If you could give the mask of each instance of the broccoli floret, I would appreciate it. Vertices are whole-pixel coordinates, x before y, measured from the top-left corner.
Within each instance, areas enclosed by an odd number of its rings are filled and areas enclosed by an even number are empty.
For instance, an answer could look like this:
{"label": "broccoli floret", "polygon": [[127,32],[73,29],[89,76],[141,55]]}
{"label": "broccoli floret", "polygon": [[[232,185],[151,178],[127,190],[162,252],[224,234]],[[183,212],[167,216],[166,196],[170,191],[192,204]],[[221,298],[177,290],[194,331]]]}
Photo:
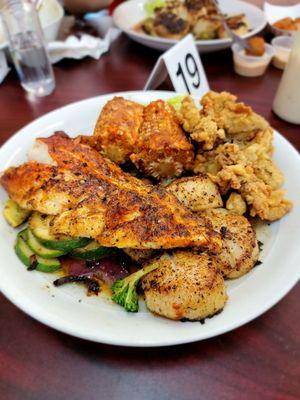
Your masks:
{"label": "broccoli floret", "polygon": [[112,286],[112,300],[118,304],[123,307],[129,312],[138,312],[139,308],[138,301],[137,286],[140,279],[147,274],[153,270],[158,268],[159,264],[153,261],[151,264],[143,268],[121,280],[117,280]]}

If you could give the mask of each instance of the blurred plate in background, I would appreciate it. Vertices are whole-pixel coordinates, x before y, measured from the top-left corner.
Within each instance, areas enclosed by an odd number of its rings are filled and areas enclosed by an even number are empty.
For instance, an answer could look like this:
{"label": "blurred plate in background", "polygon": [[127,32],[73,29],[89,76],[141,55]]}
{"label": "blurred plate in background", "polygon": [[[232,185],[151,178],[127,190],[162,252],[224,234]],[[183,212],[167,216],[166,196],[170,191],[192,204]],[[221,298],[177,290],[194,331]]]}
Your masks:
{"label": "blurred plate in background", "polygon": [[[132,0],[123,3],[116,8],[113,15],[115,25],[133,40],[146,46],[163,51],[167,50],[176,43],[179,41],[177,40],[151,36],[143,33],[136,32],[133,27],[147,17],[144,7],[145,3],[149,0]],[[233,15],[244,13],[248,21],[251,31],[242,37],[248,38],[257,34],[266,26],[266,20],[264,12],[262,10],[255,6],[239,0],[219,0],[219,5],[224,14]],[[203,53],[207,52],[211,52],[227,48],[231,46],[231,39],[226,38],[224,39],[202,40],[196,40],[196,44],[199,51]]]}

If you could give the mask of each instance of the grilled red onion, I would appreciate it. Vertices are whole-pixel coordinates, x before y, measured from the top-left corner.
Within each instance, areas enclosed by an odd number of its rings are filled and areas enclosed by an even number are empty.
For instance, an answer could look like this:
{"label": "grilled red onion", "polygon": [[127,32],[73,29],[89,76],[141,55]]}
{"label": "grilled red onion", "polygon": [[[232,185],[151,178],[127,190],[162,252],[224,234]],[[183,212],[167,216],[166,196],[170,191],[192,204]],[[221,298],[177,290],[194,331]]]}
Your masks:
{"label": "grilled red onion", "polygon": [[126,267],[126,260],[119,257],[113,256],[108,257],[110,258],[104,258],[97,260],[93,261],[89,261],[77,260],[67,257],[62,259],[62,265],[64,270],[66,271],[67,275],[78,276],[98,277],[110,285],[117,279],[121,279],[128,275],[128,271]]}

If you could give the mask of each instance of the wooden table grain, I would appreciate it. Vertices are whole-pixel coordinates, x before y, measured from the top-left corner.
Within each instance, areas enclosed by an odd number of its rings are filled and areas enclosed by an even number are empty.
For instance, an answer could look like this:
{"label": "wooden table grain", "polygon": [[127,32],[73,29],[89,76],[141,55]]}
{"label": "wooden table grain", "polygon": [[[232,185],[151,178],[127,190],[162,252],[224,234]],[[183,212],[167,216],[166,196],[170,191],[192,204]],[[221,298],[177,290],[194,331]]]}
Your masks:
{"label": "wooden table grain", "polygon": [[[299,299],[300,289],[298,285],[278,304],[269,311],[252,322],[227,334],[201,342],[167,348],[147,349],[132,349],[96,344],[74,338],[55,331],[37,322],[16,308],[1,295],[0,299],[0,400],[125,400],[199,400],[229,399],[248,400],[258,399],[281,400],[295,400],[300,398]],[[30,102],[18,84],[15,74],[11,73],[0,87],[0,142],[2,143],[24,125],[43,114],[71,102],[106,93],[125,90],[141,90],[159,54],[134,43],[121,36],[113,45],[110,52],[97,61],[87,59],[76,62],[65,61],[55,66],[57,87],[53,95],[35,102]],[[264,77],[250,79],[239,77],[233,73],[230,51],[202,56],[212,90],[227,90],[236,94],[261,114],[300,150],[300,128],[279,119],[271,111],[272,100],[282,72],[271,67]]]}

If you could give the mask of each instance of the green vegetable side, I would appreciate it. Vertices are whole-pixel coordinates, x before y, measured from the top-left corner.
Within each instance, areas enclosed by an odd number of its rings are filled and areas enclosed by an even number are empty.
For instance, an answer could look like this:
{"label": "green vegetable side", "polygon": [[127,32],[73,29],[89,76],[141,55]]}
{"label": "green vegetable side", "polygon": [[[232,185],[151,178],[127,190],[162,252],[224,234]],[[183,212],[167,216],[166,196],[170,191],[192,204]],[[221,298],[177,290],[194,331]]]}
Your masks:
{"label": "green vegetable side", "polygon": [[24,223],[27,219],[31,213],[30,211],[20,208],[17,203],[10,199],[8,199],[5,203],[3,211],[3,215],[8,223],[10,225],[15,228]]}
{"label": "green vegetable side", "polygon": [[[50,230],[50,224],[52,216],[43,215],[37,212],[32,213],[22,209],[12,200],[7,200],[3,213],[7,221],[11,226],[16,227],[24,223],[31,214],[27,228],[24,229],[18,233],[15,248],[16,254],[22,263],[30,270],[36,270],[40,272],[53,273],[61,268],[61,264],[59,257],[66,255],[79,259],[89,261],[100,259],[114,253],[115,249],[103,247],[95,241],[88,238],[75,238],[64,236],[59,237],[53,236]],[[121,280],[116,281],[112,286],[112,300],[123,307],[127,312],[138,312],[139,307],[138,300],[137,285],[141,278],[158,267],[156,262],[143,268]],[[176,96],[168,101],[174,108],[179,105],[179,107],[184,96]]]}
{"label": "green vegetable side", "polygon": [[85,246],[83,247],[77,248],[73,250],[69,253],[71,257],[78,259],[90,261],[96,260],[112,254],[116,251],[115,250],[111,248],[107,248],[102,246],[98,243],[96,241],[92,241]]}
{"label": "green vegetable side", "polygon": [[60,262],[57,258],[47,259],[36,255],[31,249],[28,245],[26,240],[27,234],[27,229],[26,229],[18,233],[15,249],[16,253],[18,257],[22,262],[25,265],[32,270],[34,269],[43,272],[50,273],[60,269],[61,265]]}
{"label": "green vegetable side", "polygon": [[35,254],[44,258],[53,258],[61,256],[67,253],[63,251],[51,249],[46,247],[42,244],[39,241],[34,235],[30,229],[26,229],[26,237],[27,243],[30,248]]}
{"label": "green vegetable side", "polygon": [[50,228],[50,224],[53,218],[52,216],[44,215],[37,212],[34,212],[29,220],[29,225],[30,229],[36,238],[45,246],[51,249],[55,250],[59,250],[65,253],[65,254],[76,248],[84,246],[92,240],[90,239],[81,237],[77,238],[65,236],[55,236],[51,233]]}
{"label": "green vegetable side", "polygon": [[137,287],[138,283],[142,277],[159,267],[159,263],[154,263],[150,265],[143,268],[121,280],[117,280],[112,286],[112,290],[113,294],[112,296],[112,300],[121,306],[125,308],[126,311],[131,312],[138,312],[139,308],[138,300]]}
{"label": "green vegetable side", "polygon": [[144,8],[147,15],[147,17],[153,17],[155,10],[155,9],[164,7],[166,5],[166,1],[164,0],[153,0],[146,3],[145,2]]}
{"label": "green vegetable side", "polygon": [[178,95],[171,98],[167,101],[170,106],[174,106],[173,107],[177,113],[180,109],[181,108],[182,102],[185,96],[186,95]]}
{"label": "green vegetable side", "polygon": [[76,238],[63,236],[59,238],[51,234],[50,229],[51,216],[45,216],[34,211],[29,221],[29,227],[21,231],[17,236],[15,248],[16,254],[23,264],[27,266],[29,270],[35,269],[42,272],[53,272],[57,270],[62,266],[58,258],[67,254],[74,258],[85,260],[95,260],[100,259],[114,252],[114,249],[106,248],[89,238]]}

